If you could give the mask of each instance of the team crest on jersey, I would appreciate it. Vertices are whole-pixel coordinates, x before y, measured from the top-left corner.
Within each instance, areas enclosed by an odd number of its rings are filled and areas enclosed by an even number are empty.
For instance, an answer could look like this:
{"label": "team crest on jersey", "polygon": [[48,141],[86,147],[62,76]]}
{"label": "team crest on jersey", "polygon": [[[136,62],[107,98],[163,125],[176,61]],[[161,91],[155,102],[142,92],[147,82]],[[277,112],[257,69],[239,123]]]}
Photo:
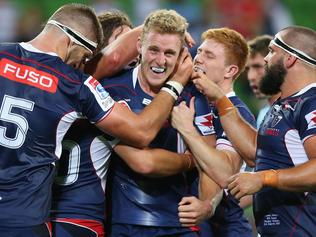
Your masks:
{"label": "team crest on jersey", "polygon": [[282,108],[281,106],[276,104],[276,106],[275,104],[272,110],[272,114],[270,115],[271,121],[270,119],[271,123],[271,127],[274,127],[282,120],[283,116],[278,113],[280,112]]}
{"label": "team crest on jersey", "polygon": [[214,114],[212,113],[210,113],[208,114],[195,117],[195,123],[198,127],[200,131],[201,131],[203,135],[207,135],[214,134],[215,132],[214,126],[213,124]]}
{"label": "team crest on jersey", "polygon": [[305,117],[308,127],[307,129],[311,129],[316,127],[316,110],[315,110],[311,112],[306,115],[305,116]]}

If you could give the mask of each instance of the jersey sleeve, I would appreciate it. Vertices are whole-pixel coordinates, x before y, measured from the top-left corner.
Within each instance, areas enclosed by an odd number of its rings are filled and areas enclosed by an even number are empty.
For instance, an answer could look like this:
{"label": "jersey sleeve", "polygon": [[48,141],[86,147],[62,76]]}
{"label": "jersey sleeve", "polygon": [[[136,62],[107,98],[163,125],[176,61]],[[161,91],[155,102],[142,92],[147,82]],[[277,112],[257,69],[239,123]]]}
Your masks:
{"label": "jersey sleeve", "polygon": [[91,123],[95,123],[101,120],[109,114],[112,110],[115,102],[114,101],[109,94],[97,80],[92,77],[90,77],[84,81],[84,85],[82,86],[79,94],[81,103],[82,111],[83,115],[87,117]]}
{"label": "jersey sleeve", "polygon": [[[215,126],[216,134],[216,148],[219,149],[226,149],[230,150],[235,151],[235,150],[232,144],[229,140],[224,130],[221,125],[219,117],[218,116],[217,121]],[[256,123],[255,118],[253,115],[246,106],[242,103],[235,100],[231,101],[233,102],[239,113],[243,119],[247,122],[253,127],[255,128],[256,127]]]}
{"label": "jersey sleeve", "polygon": [[249,109],[243,106],[236,106],[242,118],[247,122],[253,127],[256,128],[256,121],[254,115],[248,110]]}
{"label": "jersey sleeve", "polygon": [[300,111],[297,121],[296,120],[298,130],[300,137],[303,142],[308,138],[312,136],[316,135],[316,108],[315,97],[311,97],[304,101],[304,102]]}

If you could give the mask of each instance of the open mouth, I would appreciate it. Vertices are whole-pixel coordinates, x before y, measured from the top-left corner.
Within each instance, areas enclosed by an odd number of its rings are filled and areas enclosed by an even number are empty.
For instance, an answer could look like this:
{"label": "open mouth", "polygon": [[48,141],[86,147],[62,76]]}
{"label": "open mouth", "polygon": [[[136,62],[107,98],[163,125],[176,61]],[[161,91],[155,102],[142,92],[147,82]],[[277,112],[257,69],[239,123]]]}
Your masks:
{"label": "open mouth", "polygon": [[155,73],[160,74],[165,72],[166,70],[166,68],[159,67],[155,67],[153,66],[149,68]]}
{"label": "open mouth", "polygon": [[251,87],[253,91],[254,91],[258,90],[258,86],[254,85],[251,86]]}
{"label": "open mouth", "polygon": [[202,72],[204,74],[206,74],[206,71],[202,68],[198,66],[195,66],[194,69],[197,73],[199,71]]}

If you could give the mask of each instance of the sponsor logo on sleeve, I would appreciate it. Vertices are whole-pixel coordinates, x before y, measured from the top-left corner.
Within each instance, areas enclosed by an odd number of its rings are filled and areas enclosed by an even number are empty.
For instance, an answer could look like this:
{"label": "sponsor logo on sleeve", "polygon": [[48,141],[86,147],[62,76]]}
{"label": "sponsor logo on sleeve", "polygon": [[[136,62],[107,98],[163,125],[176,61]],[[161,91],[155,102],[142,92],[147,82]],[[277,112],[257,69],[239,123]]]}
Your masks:
{"label": "sponsor logo on sleeve", "polygon": [[95,78],[92,77],[88,79],[88,85],[90,88],[92,92],[98,96],[99,96],[100,99],[104,99],[108,97],[109,95],[109,94],[104,88]]}
{"label": "sponsor logo on sleeve", "polygon": [[99,84],[96,86],[96,90],[101,99],[104,99],[109,96],[109,93],[105,90],[101,84]]}
{"label": "sponsor logo on sleeve", "polygon": [[87,86],[94,95],[97,101],[104,111],[106,111],[110,110],[113,106],[115,102],[114,101],[110,96],[109,94],[97,80],[92,77],[91,77],[87,79],[84,84]]}
{"label": "sponsor logo on sleeve", "polygon": [[16,82],[24,84],[35,87],[40,89],[51,93],[55,93],[57,89],[58,81],[57,77],[48,73],[26,65],[20,64],[5,58],[0,61],[0,76]]}

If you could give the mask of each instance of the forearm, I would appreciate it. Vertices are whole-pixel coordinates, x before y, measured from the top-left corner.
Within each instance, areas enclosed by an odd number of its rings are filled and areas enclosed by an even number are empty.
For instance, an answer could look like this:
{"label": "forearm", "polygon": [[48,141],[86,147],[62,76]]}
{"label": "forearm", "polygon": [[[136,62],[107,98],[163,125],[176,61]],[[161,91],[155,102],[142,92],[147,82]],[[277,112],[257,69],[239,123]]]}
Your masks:
{"label": "forearm", "polygon": [[113,150],[126,162],[128,166],[136,172],[146,176],[153,177],[163,177],[173,175],[194,168],[194,163],[190,154],[180,154],[166,150],[162,149],[140,149],[128,146],[129,145],[118,144]]}
{"label": "forearm", "polygon": [[165,122],[166,122],[174,103],[175,99],[171,95],[164,91],[161,91],[147,107],[139,114],[137,114],[129,110],[126,106],[116,103],[110,114],[104,119],[97,123],[98,127],[105,132],[113,136],[118,138],[124,142],[134,147],[144,148],[148,146],[155,137]]}
{"label": "forearm", "polygon": [[[235,149],[239,152],[241,156],[250,167],[253,167],[256,153],[257,131],[253,128],[242,118],[237,110],[232,104],[226,96],[225,98],[221,97],[216,104],[217,108],[219,111],[221,124],[227,136],[233,145]],[[228,105],[229,102],[232,105]]]}
{"label": "forearm", "polygon": [[175,100],[170,94],[164,91],[160,91],[155,97],[149,105],[145,107],[145,108],[139,115],[139,119],[133,122],[134,130],[139,130],[145,133],[147,137],[147,145],[154,139],[161,128],[166,122],[169,117],[174,104]]}
{"label": "forearm", "polygon": [[199,186],[199,199],[203,201],[208,203],[208,204],[211,208],[210,210],[209,217],[213,216],[217,207],[221,200],[223,195],[223,191],[220,186],[207,176],[204,172],[200,173]]}
{"label": "forearm", "polygon": [[122,35],[116,40],[103,49],[96,59],[92,59],[91,63],[88,63],[85,69],[86,72],[92,75],[97,79],[101,79],[101,78],[110,76],[120,71],[134,59],[138,56],[137,44],[137,40],[140,35],[143,26],[138,26],[132,30]]}
{"label": "forearm", "polygon": [[276,170],[276,182],[265,183],[262,185],[273,187],[281,190],[295,192],[306,192],[311,191],[316,192],[316,177],[315,173],[316,167],[316,160],[312,159],[303,164],[292,168],[286,169],[282,169]]}
{"label": "forearm", "polygon": [[218,150],[205,143],[202,136],[193,128],[191,129],[184,129],[180,131],[185,141],[189,147],[192,153],[202,170],[209,176],[218,184],[223,188],[226,188],[228,178],[239,170],[241,163],[240,157],[232,157],[230,153],[222,150]]}

